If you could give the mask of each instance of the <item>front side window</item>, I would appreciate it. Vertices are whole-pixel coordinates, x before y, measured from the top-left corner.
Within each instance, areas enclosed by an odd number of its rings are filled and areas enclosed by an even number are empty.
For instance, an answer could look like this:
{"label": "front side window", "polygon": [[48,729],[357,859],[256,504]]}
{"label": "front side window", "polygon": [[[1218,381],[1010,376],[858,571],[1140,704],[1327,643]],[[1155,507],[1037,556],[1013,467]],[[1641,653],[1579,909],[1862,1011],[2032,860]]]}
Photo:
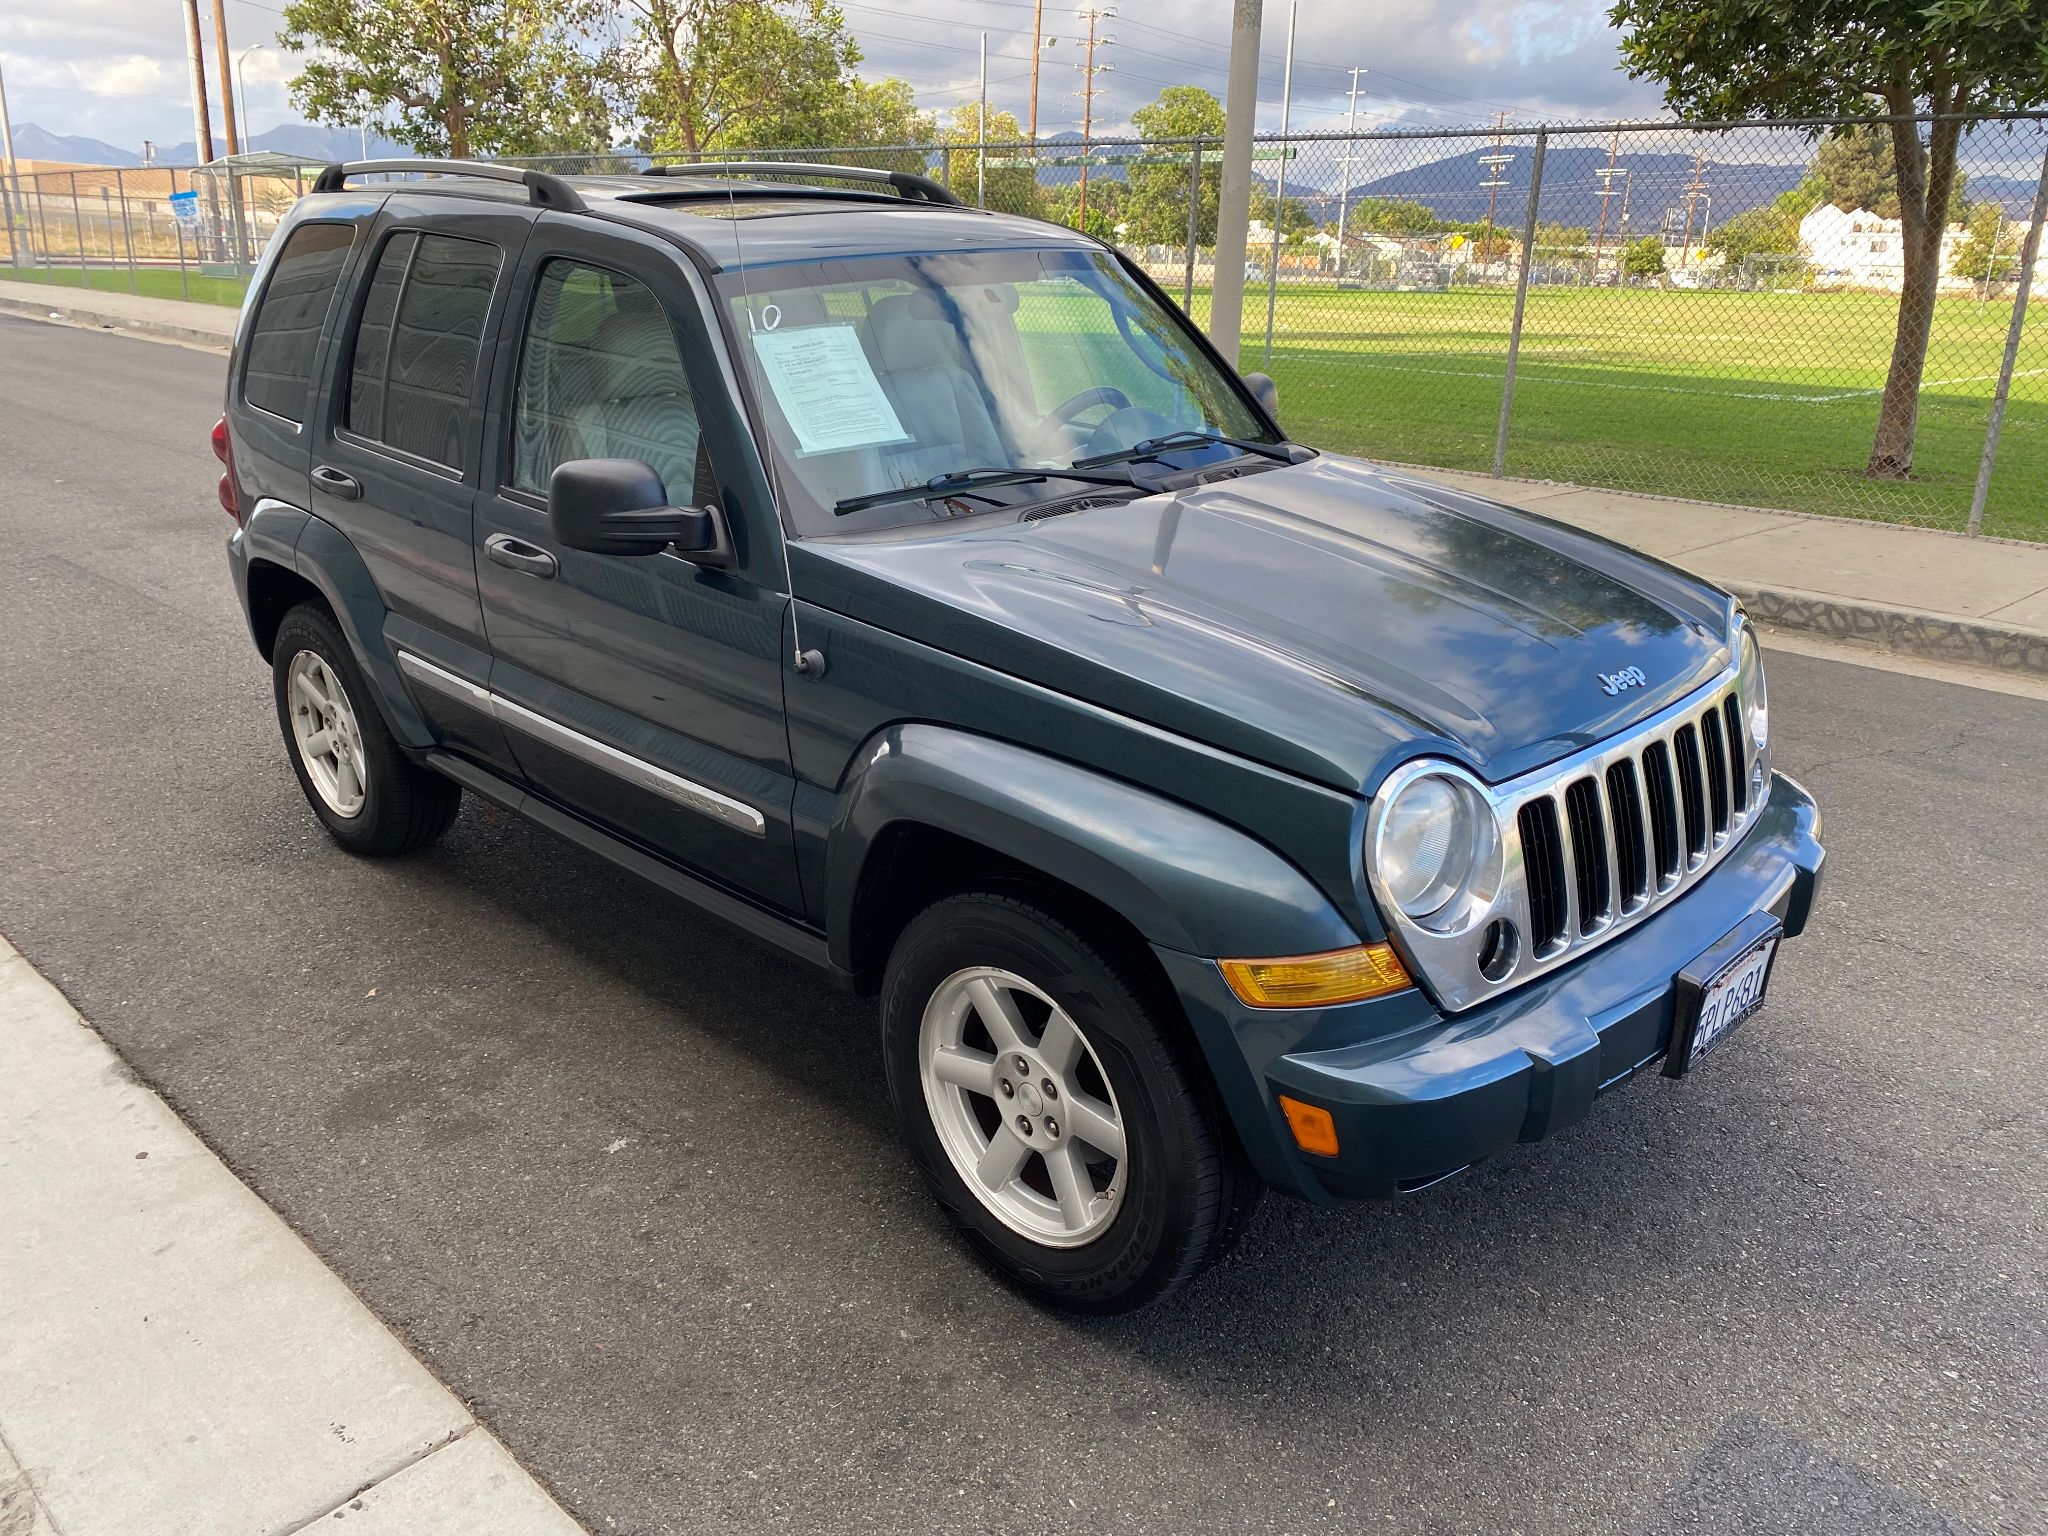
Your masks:
{"label": "front side window", "polygon": [[460,472],[464,472],[467,430],[476,394],[481,337],[502,262],[498,247],[481,241],[406,231],[393,236],[380,251],[356,335],[344,425],[357,435]]}
{"label": "front side window", "polygon": [[250,327],[244,375],[244,398],[248,404],[297,425],[304,421],[317,345],[325,328],[328,311],[354,238],[354,228],[349,224],[310,222],[293,229],[272,268]]}
{"label": "front side window", "polygon": [[647,463],[660,476],[672,501],[711,499],[702,482],[706,468],[696,412],[672,329],[660,304],[645,286],[624,275],[558,258],[541,269],[523,347],[514,416],[511,485],[543,494],[556,467],[567,461],[590,458],[625,458]]}
{"label": "front side window", "polygon": [[[1105,254],[1082,250],[1045,249],[894,256],[774,266],[724,275],[719,285],[760,409],[783,500],[799,534],[818,535],[914,523],[1073,493],[1079,486],[1058,479],[949,501],[909,501],[844,511],[848,502],[969,469],[1052,470],[1178,432],[1270,441],[1271,434],[1179,317],[1142,290]],[[1217,444],[1174,455],[1179,468],[1235,456],[1237,451]]]}

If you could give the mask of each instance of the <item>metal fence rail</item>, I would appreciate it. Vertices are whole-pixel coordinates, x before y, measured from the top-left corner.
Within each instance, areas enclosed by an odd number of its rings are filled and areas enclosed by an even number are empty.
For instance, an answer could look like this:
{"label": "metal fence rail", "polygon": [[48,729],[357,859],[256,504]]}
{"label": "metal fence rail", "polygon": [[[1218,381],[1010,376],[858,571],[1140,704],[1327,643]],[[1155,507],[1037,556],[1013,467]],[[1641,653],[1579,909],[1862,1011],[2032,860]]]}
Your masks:
{"label": "metal fence rail", "polygon": [[[1242,264],[1248,293],[1240,357],[1276,376],[1288,428],[1309,443],[1377,458],[1709,501],[1848,515],[2048,540],[2048,319],[2029,291],[2048,279],[2040,238],[2048,170],[2048,118],[2018,114],[1975,121],[1963,137],[1955,226],[1944,233],[1938,293],[1926,329],[1911,475],[1884,479],[1865,473],[1897,337],[1904,239],[1886,186],[1890,149],[1881,137],[1857,159],[1827,146],[1836,122],[1634,123],[1259,137],[1255,149],[1252,234],[1241,254],[1215,250],[1220,139],[785,148],[746,156],[918,170],[941,178],[965,201],[1078,226],[1120,245],[1205,325],[1218,261]],[[18,275],[189,292],[243,276],[304,178],[219,170],[56,173],[5,183],[6,258]],[[562,173],[623,172],[684,157],[621,153],[525,160]],[[168,210],[171,192],[186,191],[184,224]],[[1854,189],[1878,207],[1836,207]]]}

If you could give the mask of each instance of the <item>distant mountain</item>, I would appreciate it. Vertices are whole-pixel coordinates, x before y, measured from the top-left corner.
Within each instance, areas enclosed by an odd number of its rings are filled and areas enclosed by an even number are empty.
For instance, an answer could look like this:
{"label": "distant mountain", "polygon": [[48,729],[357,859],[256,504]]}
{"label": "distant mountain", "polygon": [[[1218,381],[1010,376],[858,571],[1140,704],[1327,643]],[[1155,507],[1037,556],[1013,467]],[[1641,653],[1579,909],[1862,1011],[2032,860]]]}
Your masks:
{"label": "distant mountain", "polygon": [[[124,149],[96,139],[54,133],[32,123],[16,123],[13,129],[16,153],[19,158],[127,168],[141,166],[145,161],[140,149]],[[286,123],[252,136],[244,144],[245,151],[275,151],[320,160],[361,159],[361,137],[355,128],[322,128],[302,123]],[[192,141],[156,145],[155,163],[166,166],[189,166],[197,161],[196,147]],[[409,158],[413,152],[401,144],[371,133],[368,148],[372,158]],[[215,154],[225,154],[225,136],[216,135]]]}
{"label": "distant mountain", "polygon": [[122,149],[92,138],[54,133],[33,123],[14,123],[12,131],[15,153],[21,159],[60,161],[91,165],[127,167],[141,165],[142,158],[139,152]]}

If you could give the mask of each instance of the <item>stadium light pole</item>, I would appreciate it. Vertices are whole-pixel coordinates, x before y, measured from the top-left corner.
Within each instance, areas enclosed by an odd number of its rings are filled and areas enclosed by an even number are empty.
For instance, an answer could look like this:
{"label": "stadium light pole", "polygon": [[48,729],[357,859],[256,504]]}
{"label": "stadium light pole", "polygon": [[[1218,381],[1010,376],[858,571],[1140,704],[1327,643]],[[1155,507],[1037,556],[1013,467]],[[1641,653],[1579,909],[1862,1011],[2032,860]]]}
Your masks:
{"label": "stadium light pole", "polygon": [[1245,254],[1248,239],[1250,182],[1257,99],[1262,0],[1234,0],[1226,102],[1226,116],[1209,329],[1210,341],[1227,364],[1237,366],[1242,328]]}

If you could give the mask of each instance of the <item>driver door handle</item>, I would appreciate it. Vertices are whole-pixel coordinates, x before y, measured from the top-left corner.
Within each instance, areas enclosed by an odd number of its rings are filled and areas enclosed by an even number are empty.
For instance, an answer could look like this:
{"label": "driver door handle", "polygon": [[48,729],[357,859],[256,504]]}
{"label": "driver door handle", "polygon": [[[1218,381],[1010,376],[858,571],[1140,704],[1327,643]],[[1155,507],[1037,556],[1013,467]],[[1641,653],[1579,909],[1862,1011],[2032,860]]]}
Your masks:
{"label": "driver door handle", "polygon": [[362,493],[361,484],[352,476],[331,466],[323,464],[314,467],[311,471],[311,478],[316,486],[339,499],[350,500],[359,499]]}
{"label": "driver door handle", "polygon": [[554,578],[559,565],[555,556],[546,550],[510,535],[501,533],[488,536],[483,547],[489,559],[508,568],[545,579]]}

